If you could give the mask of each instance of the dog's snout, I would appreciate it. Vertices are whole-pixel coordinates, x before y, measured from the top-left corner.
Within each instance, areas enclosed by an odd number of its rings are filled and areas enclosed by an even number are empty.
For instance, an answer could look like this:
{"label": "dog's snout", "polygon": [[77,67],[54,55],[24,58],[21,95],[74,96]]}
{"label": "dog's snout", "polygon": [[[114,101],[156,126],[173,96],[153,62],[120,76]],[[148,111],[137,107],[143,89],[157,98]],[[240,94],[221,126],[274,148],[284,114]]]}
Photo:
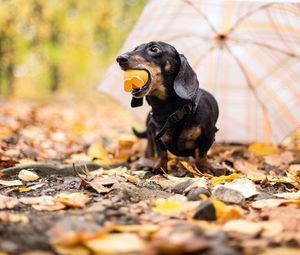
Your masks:
{"label": "dog's snout", "polygon": [[128,54],[123,54],[119,56],[118,56],[116,60],[120,65],[122,64],[126,64],[128,62],[129,56]]}

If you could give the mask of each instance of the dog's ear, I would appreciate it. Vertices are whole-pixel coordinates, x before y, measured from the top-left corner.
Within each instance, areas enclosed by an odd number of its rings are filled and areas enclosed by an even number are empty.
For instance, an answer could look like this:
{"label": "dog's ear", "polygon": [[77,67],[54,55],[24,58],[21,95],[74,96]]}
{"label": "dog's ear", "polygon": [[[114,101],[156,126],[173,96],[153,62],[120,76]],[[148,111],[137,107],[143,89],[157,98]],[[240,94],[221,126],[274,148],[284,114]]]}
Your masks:
{"label": "dog's ear", "polygon": [[138,98],[132,97],[131,103],[131,107],[134,108],[139,107],[143,105],[143,98]]}
{"label": "dog's ear", "polygon": [[183,99],[192,100],[196,95],[199,85],[198,80],[196,74],[191,67],[188,62],[185,56],[181,54],[180,55],[180,62],[181,62],[179,71],[174,81],[174,89],[176,93],[179,97]]}

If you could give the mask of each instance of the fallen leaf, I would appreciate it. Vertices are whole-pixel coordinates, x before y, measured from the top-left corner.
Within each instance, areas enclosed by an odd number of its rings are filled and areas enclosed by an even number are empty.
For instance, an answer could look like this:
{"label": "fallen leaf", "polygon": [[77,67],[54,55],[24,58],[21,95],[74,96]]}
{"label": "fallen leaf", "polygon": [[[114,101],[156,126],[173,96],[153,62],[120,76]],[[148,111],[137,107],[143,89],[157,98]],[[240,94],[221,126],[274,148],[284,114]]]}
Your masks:
{"label": "fallen leaf", "polygon": [[99,164],[104,166],[108,166],[111,165],[111,161],[107,152],[100,142],[98,141],[94,143],[90,145],[90,146],[87,153],[90,158],[95,159],[96,159]]}
{"label": "fallen leaf", "polygon": [[244,176],[243,174],[239,174],[235,173],[227,176],[223,175],[218,177],[215,177],[211,178],[210,182],[214,185],[221,184],[232,181],[236,179]]}
{"label": "fallen leaf", "polygon": [[88,196],[82,193],[77,192],[75,193],[69,193],[71,194],[63,193],[57,194],[55,197],[55,199],[67,206],[75,208],[84,208],[86,204],[90,199]]}
{"label": "fallen leaf", "polygon": [[263,252],[259,253],[259,255],[298,255],[300,254],[300,250],[299,248],[283,247],[279,247],[275,248],[270,248]]}
{"label": "fallen leaf", "polygon": [[86,241],[85,245],[96,254],[147,254],[147,246],[145,242],[137,235],[133,233],[113,233],[115,234],[110,234],[94,239]]}
{"label": "fallen leaf", "polygon": [[0,194],[0,209],[11,209],[18,205],[19,201],[16,197],[12,197],[6,196]]}
{"label": "fallen leaf", "polygon": [[24,184],[19,180],[0,180],[0,185],[7,186],[7,187],[14,186],[20,186]]}
{"label": "fallen leaf", "polygon": [[113,185],[119,182],[118,178],[115,176],[105,176],[107,177],[101,176],[97,176],[99,177],[95,177],[92,181],[87,181],[83,180],[80,185],[80,187],[91,187],[99,193],[107,193],[111,191]]}
{"label": "fallen leaf", "polygon": [[184,209],[181,203],[175,200],[163,199],[158,199],[154,201],[154,206],[153,211],[162,215],[169,215],[176,214],[180,213]]}
{"label": "fallen leaf", "polygon": [[164,189],[169,188],[175,186],[175,182],[161,175],[155,175],[145,181],[149,182],[153,182],[157,184],[163,188]]}
{"label": "fallen leaf", "polygon": [[[57,245],[52,245],[52,246],[57,253],[57,254],[64,255],[89,255],[91,254],[89,250],[88,249],[84,247],[79,245],[77,246],[68,247]],[[40,254],[35,254],[38,255]]]}
{"label": "fallen leaf", "polygon": [[39,188],[40,188],[45,185],[44,183],[41,183],[27,187],[21,187],[18,189],[21,193],[30,191],[35,190]]}
{"label": "fallen leaf", "polygon": [[34,209],[44,211],[42,210],[49,211],[53,211],[60,210],[65,208],[65,205],[59,201],[57,201],[54,197],[48,196],[42,196],[40,197],[23,197],[19,199],[20,202],[24,204],[32,205],[32,206]]}
{"label": "fallen leaf", "polygon": [[278,193],[274,194],[276,197],[283,198],[287,199],[292,200],[300,199],[300,191],[296,191],[298,192],[290,192]]}
{"label": "fallen leaf", "polygon": [[13,223],[28,223],[28,217],[24,214],[20,214],[5,212],[0,212],[0,222]]}
{"label": "fallen leaf", "polygon": [[263,221],[265,222],[260,222],[260,224],[263,228],[262,234],[261,235],[268,238],[275,237],[282,233],[283,229],[283,227],[281,223],[277,221]]}
{"label": "fallen leaf", "polygon": [[6,168],[14,166],[19,163],[19,162],[12,159],[6,159],[8,160],[0,159],[0,168]]}
{"label": "fallen leaf", "polygon": [[259,170],[257,165],[249,162],[245,160],[235,160],[234,163],[234,168],[241,173],[245,175],[250,179],[254,181],[261,181],[265,179],[266,179],[266,175],[263,171]]}
{"label": "fallen leaf", "polygon": [[125,232],[136,233],[140,236],[144,238],[148,238],[150,237],[152,233],[156,232],[159,228],[159,226],[158,225],[142,224],[140,225],[117,225],[112,227],[112,230],[118,232]]}
{"label": "fallen leaf", "polygon": [[273,207],[277,207],[281,205],[295,204],[299,206],[300,206],[300,200],[295,200],[277,199],[262,199],[264,200],[259,200],[252,203],[251,205],[253,208],[260,209],[266,207],[272,208]]}
{"label": "fallen leaf", "polygon": [[[239,178],[232,181],[233,182],[226,183],[222,186],[224,186],[228,188],[236,190],[242,193],[242,195],[246,198],[252,197],[253,196],[259,193],[254,183],[247,178]],[[213,188],[216,188],[222,185],[218,185]]]}
{"label": "fallen leaf", "polygon": [[201,176],[204,175],[200,172],[202,171],[200,171],[192,166],[192,165],[185,161],[180,161],[180,163],[187,171],[191,173],[195,176]]}
{"label": "fallen leaf", "polygon": [[244,220],[233,220],[228,222],[223,226],[223,230],[232,234],[243,235],[249,236],[250,237],[254,237],[258,235],[263,229],[263,227],[258,223],[256,223]]}
{"label": "fallen leaf", "polygon": [[248,148],[249,152],[251,152],[255,154],[255,155],[262,156],[267,156],[274,155],[278,153],[278,149],[271,144],[267,143],[252,143]]}
{"label": "fallen leaf", "polygon": [[39,177],[35,172],[34,172],[27,170],[23,169],[25,170],[21,170],[18,175],[18,178],[24,181],[34,181],[40,178]]}

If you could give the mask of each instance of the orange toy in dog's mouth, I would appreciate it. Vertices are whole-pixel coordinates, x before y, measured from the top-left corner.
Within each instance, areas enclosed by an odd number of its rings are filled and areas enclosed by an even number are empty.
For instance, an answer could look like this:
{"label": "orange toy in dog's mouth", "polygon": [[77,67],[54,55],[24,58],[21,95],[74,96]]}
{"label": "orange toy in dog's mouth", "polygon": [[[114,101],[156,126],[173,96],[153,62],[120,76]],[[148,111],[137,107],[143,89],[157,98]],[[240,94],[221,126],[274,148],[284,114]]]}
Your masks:
{"label": "orange toy in dog's mouth", "polygon": [[144,70],[128,70],[124,71],[124,89],[126,92],[130,92],[134,89],[138,89],[143,87],[147,82],[149,78],[148,72]]}

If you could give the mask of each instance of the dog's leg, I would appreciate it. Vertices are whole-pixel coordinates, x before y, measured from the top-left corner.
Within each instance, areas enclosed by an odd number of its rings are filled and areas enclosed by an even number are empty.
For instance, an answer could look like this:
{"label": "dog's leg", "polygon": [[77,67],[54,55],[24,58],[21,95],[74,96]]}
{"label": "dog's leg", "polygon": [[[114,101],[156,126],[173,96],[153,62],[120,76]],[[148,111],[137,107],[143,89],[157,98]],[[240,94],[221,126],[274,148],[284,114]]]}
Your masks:
{"label": "dog's leg", "polygon": [[155,150],[154,145],[155,147],[152,135],[150,134],[151,135],[147,135],[147,145],[145,153],[145,157],[147,158],[151,158],[155,156]]}
{"label": "dog's leg", "polygon": [[212,145],[215,139],[215,135],[214,133],[209,136],[206,136],[205,139],[200,139],[199,141],[199,145],[195,152],[196,165],[199,170],[202,171],[212,174],[214,174],[214,169],[212,165],[208,162],[207,157],[207,153],[210,148]]}
{"label": "dog's leg", "polygon": [[154,169],[160,170],[161,168],[163,169],[167,169],[167,163],[168,159],[167,155],[167,151],[163,143],[159,140],[157,141],[155,141],[155,145],[158,159],[154,166]]}

